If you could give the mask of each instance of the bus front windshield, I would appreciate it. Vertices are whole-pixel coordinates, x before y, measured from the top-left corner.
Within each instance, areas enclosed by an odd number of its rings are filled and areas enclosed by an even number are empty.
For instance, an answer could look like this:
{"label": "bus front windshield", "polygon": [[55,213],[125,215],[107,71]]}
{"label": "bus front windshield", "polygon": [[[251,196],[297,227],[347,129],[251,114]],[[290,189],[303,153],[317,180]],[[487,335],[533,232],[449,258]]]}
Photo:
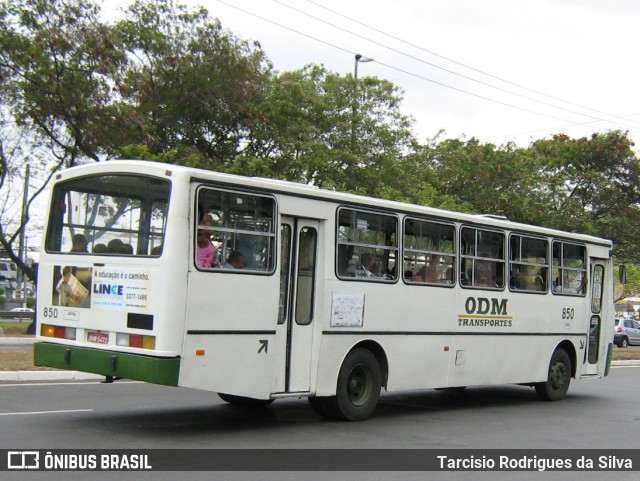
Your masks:
{"label": "bus front windshield", "polygon": [[167,179],[126,174],[112,174],[106,175],[84,177],[57,184],[54,189],[48,230],[46,238],[46,248],[48,252],[107,255],[136,255],[141,256],[160,255],[166,226],[166,219],[170,194],[170,183]]}

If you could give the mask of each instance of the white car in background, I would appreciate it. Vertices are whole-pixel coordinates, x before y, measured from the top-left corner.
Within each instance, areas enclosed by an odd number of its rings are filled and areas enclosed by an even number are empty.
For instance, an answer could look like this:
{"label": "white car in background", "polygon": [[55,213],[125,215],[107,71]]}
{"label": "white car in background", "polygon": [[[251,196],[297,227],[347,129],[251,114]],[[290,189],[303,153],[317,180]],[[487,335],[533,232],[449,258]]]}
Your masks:
{"label": "white car in background", "polygon": [[625,318],[615,317],[614,338],[614,342],[618,347],[625,348],[630,345],[636,345],[640,344],[640,323],[632,318]]}

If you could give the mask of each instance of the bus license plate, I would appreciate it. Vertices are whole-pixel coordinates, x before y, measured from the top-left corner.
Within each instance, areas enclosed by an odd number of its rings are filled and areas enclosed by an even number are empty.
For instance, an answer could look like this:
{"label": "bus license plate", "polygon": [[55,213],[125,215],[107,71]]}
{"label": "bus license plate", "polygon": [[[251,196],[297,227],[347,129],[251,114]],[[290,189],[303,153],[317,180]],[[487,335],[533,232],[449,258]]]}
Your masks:
{"label": "bus license plate", "polygon": [[90,331],[89,333],[88,331],[87,338],[88,342],[90,342],[100,344],[108,344],[109,337],[108,333]]}

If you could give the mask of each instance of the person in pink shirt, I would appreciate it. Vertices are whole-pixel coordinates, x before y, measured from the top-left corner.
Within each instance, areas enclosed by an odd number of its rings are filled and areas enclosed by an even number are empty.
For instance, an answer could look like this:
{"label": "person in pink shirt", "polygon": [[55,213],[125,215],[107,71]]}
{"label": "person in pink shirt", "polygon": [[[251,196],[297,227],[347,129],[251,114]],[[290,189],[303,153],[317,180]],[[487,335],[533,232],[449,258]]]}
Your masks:
{"label": "person in pink shirt", "polygon": [[[212,233],[210,230],[200,229],[198,230],[197,247],[197,265],[200,267],[213,267],[216,254],[215,246],[213,244],[210,238]],[[212,218],[210,214],[204,213],[201,218],[199,226],[212,226],[213,224]]]}

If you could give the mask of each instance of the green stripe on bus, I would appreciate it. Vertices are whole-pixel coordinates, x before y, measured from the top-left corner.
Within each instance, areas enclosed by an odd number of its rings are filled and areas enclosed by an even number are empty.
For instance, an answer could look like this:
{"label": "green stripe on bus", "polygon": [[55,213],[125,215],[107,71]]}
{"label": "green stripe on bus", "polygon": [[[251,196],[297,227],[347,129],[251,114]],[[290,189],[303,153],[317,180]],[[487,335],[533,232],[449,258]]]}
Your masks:
{"label": "green stripe on bus", "polygon": [[107,351],[88,348],[67,346],[43,342],[34,343],[34,365],[50,367],[60,369],[78,371],[133,380],[137,380],[155,384],[174,386],[178,385],[180,358],[163,358],[111,351]]}

